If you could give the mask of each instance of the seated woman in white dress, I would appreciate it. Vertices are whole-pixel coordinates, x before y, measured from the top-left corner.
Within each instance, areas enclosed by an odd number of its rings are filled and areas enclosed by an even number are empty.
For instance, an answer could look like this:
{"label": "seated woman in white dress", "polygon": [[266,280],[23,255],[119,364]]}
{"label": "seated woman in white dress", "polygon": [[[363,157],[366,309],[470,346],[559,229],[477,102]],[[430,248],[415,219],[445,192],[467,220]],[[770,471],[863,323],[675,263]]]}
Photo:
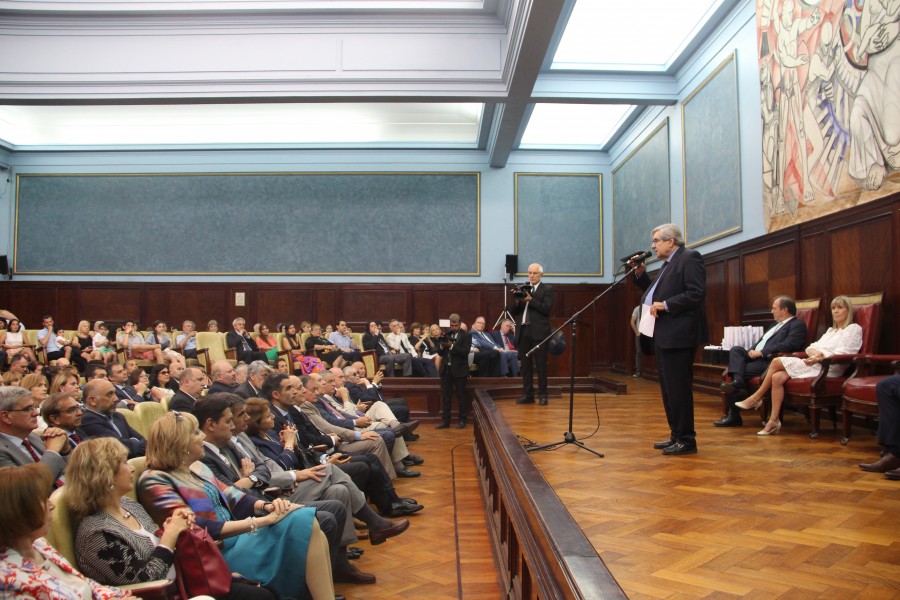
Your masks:
{"label": "seated woman in white dress", "polygon": [[[820,339],[809,346],[806,350],[807,358],[779,357],[773,360],[758,390],[736,406],[746,410],[758,408],[761,404],[766,393],[771,387],[772,407],[770,417],[764,428],[756,434],[761,436],[777,434],[781,427],[779,416],[784,398],[784,387],[788,379],[815,378],[821,371],[821,362],[824,358],[837,354],[856,354],[862,346],[862,328],[857,324],[853,323],[851,301],[847,296],[837,296],[831,303],[833,324]],[[834,365],[829,368],[828,376],[834,377],[839,376],[846,370],[846,365]]]}

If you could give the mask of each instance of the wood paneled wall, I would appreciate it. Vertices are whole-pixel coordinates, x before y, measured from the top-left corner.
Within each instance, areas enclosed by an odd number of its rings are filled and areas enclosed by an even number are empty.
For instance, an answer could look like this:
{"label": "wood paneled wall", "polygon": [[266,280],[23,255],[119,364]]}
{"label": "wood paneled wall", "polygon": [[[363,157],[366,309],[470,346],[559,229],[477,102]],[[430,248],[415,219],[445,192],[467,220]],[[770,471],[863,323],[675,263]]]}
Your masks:
{"label": "wood paneled wall", "polygon": [[[344,319],[360,332],[369,319],[433,322],[457,311],[468,324],[481,314],[491,326],[503,310],[503,288],[499,285],[438,283],[406,284],[227,283],[27,282],[13,280],[0,283],[0,306],[12,310],[33,328],[45,312],[53,313],[60,325],[72,329],[80,319],[116,321],[132,317],[144,326],[159,318],[177,326],[185,319],[193,319],[202,328],[210,318],[227,327],[238,314],[251,323],[311,320],[325,324]],[[836,295],[884,291],[884,313],[879,351],[886,354],[900,352],[900,319],[896,313],[900,290],[900,194],[885,198],[706,254],[708,298],[707,303],[712,344],[720,342],[726,325],[768,323],[771,298],[783,292],[799,299],[821,297],[827,302]],[[577,333],[576,374],[583,377],[595,368],[611,367],[625,371],[633,370],[634,338],[628,325],[632,309],[639,302],[640,290],[629,282],[622,282],[581,316]],[[557,326],[609,286],[554,283],[556,294],[551,323]],[[550,373],[555,376],[567,376],[570,347],[564,355],[550,359]],[[235,307],[235,293],[244,292],[247,305]],[[645,358],[645,370],[653,372],[653,360]]]}

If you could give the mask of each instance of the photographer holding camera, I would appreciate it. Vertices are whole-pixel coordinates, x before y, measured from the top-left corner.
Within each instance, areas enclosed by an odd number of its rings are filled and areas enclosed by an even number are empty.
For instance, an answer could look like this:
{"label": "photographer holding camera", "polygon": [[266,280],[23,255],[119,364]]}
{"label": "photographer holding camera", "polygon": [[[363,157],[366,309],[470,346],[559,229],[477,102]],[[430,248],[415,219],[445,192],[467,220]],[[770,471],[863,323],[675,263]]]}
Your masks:
{"label": "photographer holding camera", "polygon": [[513,291],[513,302],[506,308],[519,324],[516,331],[516,345],[521,363],[524,395],[517,400],[517,404],[534,404],[533,372],[537,370],[538,382],[538,397],[541,405],[547,405],[547,345],[542,345],[530,357],[525,355],[550,333],[550,313],[553,301],[553,291],[551,286],[541,283],[543,272],[541,264],[533,263],[528,269],[529,286],[521,286]]}

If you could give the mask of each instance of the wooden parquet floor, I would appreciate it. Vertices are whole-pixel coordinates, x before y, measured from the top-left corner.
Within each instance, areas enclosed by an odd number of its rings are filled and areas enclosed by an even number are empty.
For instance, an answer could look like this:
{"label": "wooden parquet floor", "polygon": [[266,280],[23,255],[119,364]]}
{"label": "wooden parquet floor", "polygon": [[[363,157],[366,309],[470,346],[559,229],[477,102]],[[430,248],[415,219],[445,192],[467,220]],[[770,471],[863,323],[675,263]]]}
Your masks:
{"label": "wooden parquet floor", "polygon": [[[719,429],[710,425],[721,413],[719,397],[696,394],[695,411],[700,453],[689,457],[664,457],[650,446],[667,435],[657,384],[620,376],[628,385],[627,396],[597,395],[601,427],[594,437],[586,439],[597,423],[593,395],[576,395],[574,430],[579,440],[606,455],[603,460],[573,446],[531,455],[630,598],[867,599],[900,598],[900,484],[857,469],[857,463],[876,459],[878,450],[874,437],[858,426],[849,445],[842,448],[824,420],[820,439],[810,441],[804,417],[789,413],[780,435],[760,439],[755,434],[759,428],[747,418],[741,429]],[[425,457],[421,478],[396,480],[401,495],[414,497],[426,505],[405,534],[376,547],[360,541],[366,552],[357,566],[378,576],[377,585],[338,585],[337,591],[353,599],[501,599],[474,468],[471,428],[435,431],[430,423],[421,425],[422,440],[411,445],[412,451]],[[497,402],[516,433],[542,443],[561,440],[568,421],[568,396],[547,406],[517,406],[512,399]]]}

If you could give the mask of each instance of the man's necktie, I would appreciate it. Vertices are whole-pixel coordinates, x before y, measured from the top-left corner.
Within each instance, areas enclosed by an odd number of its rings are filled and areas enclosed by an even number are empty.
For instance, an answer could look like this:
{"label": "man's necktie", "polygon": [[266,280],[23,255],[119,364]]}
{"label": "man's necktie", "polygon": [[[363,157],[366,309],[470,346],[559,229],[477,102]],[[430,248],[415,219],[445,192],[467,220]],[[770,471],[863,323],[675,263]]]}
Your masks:
{"label": "man's necktie", "polygon": [[758,351],[762,351],[766,343],[781,327],[784,323],[784,321],[778,323],[769,330],[765,334],[761,339],[756,345],[754,349]]}
{"label": "man's necktie", "polygon": [[[23,439],[22,443],[33,459],[35,463],[41,463],[41,455],[37,453],[30,441],[26,439]],[[56,487],[62,487],[64,484],[64,480],[62,476],[56,480]]]}
{"label": "man's necktie", "polygon": [[514,350],[515,349],[512,343],[506,335],[507,334],[501,334],[501,337],[503,341],[506,348],[510,350]]}

